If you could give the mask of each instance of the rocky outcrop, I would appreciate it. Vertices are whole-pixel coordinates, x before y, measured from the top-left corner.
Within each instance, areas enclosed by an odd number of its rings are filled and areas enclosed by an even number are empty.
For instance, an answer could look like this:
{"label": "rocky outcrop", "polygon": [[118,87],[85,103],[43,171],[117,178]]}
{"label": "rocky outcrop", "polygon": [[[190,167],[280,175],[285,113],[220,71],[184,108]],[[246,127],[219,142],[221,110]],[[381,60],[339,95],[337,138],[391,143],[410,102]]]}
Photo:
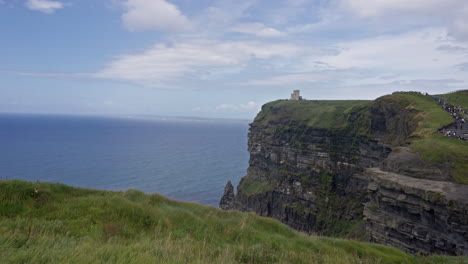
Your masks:
{"label": "rocky outcrop", "polygon": [[367,171],[370,182],[368,186],[369,202],[365,204],[364,215],[368,221],[367,229],[372,241],[404,249],[412,253],[462,255],[468,255],[468,186],[454,183],[413,178],[394,173],[384,172],[379,169],[375,168]]}
{"label": "rocky outcrop", "polygon": [[448,175],[449,167],[446,165],[444,168],[441,164],[437,167],[425,161],[418,155],[416,153],[405,147],[396,147],[384,161],[380,165],[380,170],[386,171],[393,172],[417,178],[434,180],[443,181],[448,181],[452,179]]}
{"label": "rocky outcrop", "polygon": [[223,196],[222,197],[220,203],[220,208],[226,210],[228,210],[234,208],[234,198],[235,200],[234,188],[230,180],[228,182],[225,187]]}
{"label": "rocky outcrop", "polygon": [[409,138],[416,128],[417,126],[417,120],[414,121],[415,109],[408,107],[409,102],[401,99],[397,99],[392,96],[385,96],[376,100],[369,108],[371,123],[372,137],[382,143],[391,146],[401,146],[406,145]]}

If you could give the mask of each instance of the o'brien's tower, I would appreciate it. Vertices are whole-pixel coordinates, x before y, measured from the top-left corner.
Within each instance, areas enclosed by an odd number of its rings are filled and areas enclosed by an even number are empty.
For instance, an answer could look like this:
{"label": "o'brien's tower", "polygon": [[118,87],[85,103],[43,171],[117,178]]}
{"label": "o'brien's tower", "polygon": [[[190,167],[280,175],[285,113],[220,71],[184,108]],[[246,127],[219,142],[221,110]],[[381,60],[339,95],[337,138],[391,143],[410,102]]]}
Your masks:
{"label": "o'brien's tower", "polygon": [[302,96],[300,96],[300,90],[294,90],[292,94],[291,95],[291,99],[289,100],[302,100]]}

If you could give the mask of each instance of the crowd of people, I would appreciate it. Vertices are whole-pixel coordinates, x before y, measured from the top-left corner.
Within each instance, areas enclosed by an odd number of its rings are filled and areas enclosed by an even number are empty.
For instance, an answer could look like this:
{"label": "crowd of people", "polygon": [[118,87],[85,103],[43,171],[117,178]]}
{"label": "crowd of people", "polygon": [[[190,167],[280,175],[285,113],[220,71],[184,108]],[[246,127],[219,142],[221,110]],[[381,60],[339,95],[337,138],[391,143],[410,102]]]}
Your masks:
{"label": "crowd of people", "polygon": [[459,135],[454,131],[443,129],[439,130],[439,132],[445,136],[461,140],[465,140],[464,137],[463,137]]}
{"label": "crowd of people", "polygon": [[[455,129],[449,129],[445,127],[439,130],[440,133],[446,136],[454,138],[461,140],[468,140],[464,135],[462,130],[464,125],[466,116],[467,110],[460,106],[454,106],[450,104],[447,103],[440,98],[436,97],[433,98],[438,101],[438,103],[442,105],[442,109],[446,111],[451,114],[451,115],[455,120],[453,124],[454,128]],[[468,134],[468,130],[466,133]]]}

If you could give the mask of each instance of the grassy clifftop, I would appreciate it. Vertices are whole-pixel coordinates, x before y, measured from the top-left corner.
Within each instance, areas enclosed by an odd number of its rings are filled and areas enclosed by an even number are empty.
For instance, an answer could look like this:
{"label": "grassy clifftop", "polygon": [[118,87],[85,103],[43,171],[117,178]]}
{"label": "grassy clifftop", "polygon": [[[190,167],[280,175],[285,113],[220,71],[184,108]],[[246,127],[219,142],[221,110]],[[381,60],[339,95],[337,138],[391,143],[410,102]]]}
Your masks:
{"label": "grassy clifftop", "polygon": [[279,100],[265,104],[262,108],[262,111],[258,114],[254,121],[256,124],[266,127],[270,124],[289,124],[300,125],[322,129],[341,129],[347,126],[351,114],[360,111],[371,104],[373,101],[359,100],[308,100],[300,101]]}
{"label": "grassy clifftop", "polygon": [[149,195],[133,190],[125,192],[111,192],[74,188],[60,184],[33,183],[14,180],[16,181],[0,181],[0,259],[2,263],[331,263],[335,264],[344,263],[468,263],[466,259],[445,257],[413,257],[395,249],[379,245],[346,240],[307,236],[294,231],[273,219],[263,218],[250,213],[229,212],[195,204],[172,201],[155,194]]}
{"label": "grassy clifftop", "polygon": [[[323,129],[334,131],[350,132],[357,135],[372,136],[371,126],[372,108],[385,105],[381,110],[388,108],[397,116],[400,111],[410,113],[408,120],[415,129],[412,134],[406,135],[403,144],[420,154],[423,159],[431,163],[448,168],[448,172],[455,182],[468,184],[468,143],[444,136],[438,133],[438,129],[453,122],[453,118],[441,108],[439,104],[429,96],[425,96],[418,93],[395,93],[380,98],[374,101],[361,101],[357,100],[339,101],[322,101],[314,100],[300,101],[280,100],[268,103],[263,106],[261,111],[254,120],[254,125],[264,133],[270,135],[277,133],[286,133],[292,129],[303,130],[307,128]],[[448,102],[458,106],[468,107],[468,90],[442,95]]]}

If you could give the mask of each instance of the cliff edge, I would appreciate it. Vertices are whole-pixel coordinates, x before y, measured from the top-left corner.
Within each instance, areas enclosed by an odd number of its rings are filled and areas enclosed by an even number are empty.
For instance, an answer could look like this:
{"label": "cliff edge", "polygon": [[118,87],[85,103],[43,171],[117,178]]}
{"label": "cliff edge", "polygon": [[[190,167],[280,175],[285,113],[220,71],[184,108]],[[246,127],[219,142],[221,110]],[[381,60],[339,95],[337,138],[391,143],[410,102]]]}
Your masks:
{"label": "cliff edge", "polygon": [[[392,226],[369,211],[378,212],[383,215],[392,210],[407,210],[407,202],[396,199],[390,207],[379,202],[390,192],[405,195],[400,187],[377,188],[374,192],[367,192],[376,185],[375,170],[414,179],[412,189],[424,188],[424,181],[468,183],[468,143],[445,137],[437,133],[437,129],[453,121],[449,115],[443,111],[432,97],[414,93],[395,93],[372,101],[297,101],[281,100],[265,104],[250,127],[248,149],[250,153],[249,167],[246,175],[239,183],[236,194],[227,187],[220,206],[224,209],[251,211],[263,216],[273,217],[298,230],[315,234],[365,239],[398,247],[413,253],[439,253],[453,255],[467,255],[468,225],[468,211],[463,197],[468,197],[467,188],[456,188],[457,195],[450,194],[451,190],[444,194],[455,198],[451,201],[460,205],[455,211],[438,209],[447,205],[434,204],[423,208],[434,208],[448,225],[456,214],[457,219],[452,227],[432,232],[433,227],[427,215],[407,220],[404,215],[390,214],[403,223],[411,222],[416,229],[402,231],[406,227]],[[423,236],[405,236],[405,232],[416,232],[420,226],[414,225],[420,221],[427,223],[424,227],[431,239]],[[377,205],[381,205],[378,210],[372,211]],[[440,237],[445,232],[445,239]]]}

